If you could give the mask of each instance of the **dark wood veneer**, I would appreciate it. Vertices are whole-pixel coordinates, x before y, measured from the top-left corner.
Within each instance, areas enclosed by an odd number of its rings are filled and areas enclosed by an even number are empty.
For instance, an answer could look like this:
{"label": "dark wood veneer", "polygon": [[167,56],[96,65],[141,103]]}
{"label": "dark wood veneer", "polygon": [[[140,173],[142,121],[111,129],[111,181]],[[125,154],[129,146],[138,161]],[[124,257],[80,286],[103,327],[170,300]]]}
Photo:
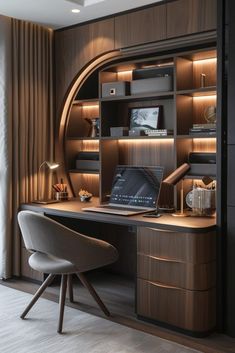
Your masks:
{"label": "dark wood veneer", "polygon": [[144,43],[166,39],[166,5],[164,4],[127,14],[115,17],[115,48],[119,48],[128,47]]}
{"label": "dark wood veneer", "polygon": [[[198,233],[195,237],[195,233],[177,232],[165,230],[162,231],[154,228],[144,228],[140,227],[138,230],[138,251],[144,254],[167,259],[195,264],[201,264],[216,260],[216,249],[215,232],[202,233]],[[195,220],[196,223],[199,220]]]}
{"label": "dark wood veneer", "polygon": [[215,288],[205,291],[195,291],[187,290],[160,284],[154,282],[138,279],[137,284],[138,291],[137,302],[137,311],[139,315],[172,325],[187,330],[195,332],[206,332],[215,327],[215,303],[216,297],[215,292]]}
{"label": "dark wood veneer", "polygon": [[145,255],[138,252],[137,263],[137,272],[139,278],[171,286],[175,286],[183,289],[194,290],[206,290],[209,288],[215,287],[216,281],[216,265],[215,261],[207,263],[199,264],[195,264],[188,262],[176,261],[169,258],[165,259],[159,257],[159,258],[149,255]]}
{"label": "dark wood veneer", "polygon": [[69,29],[67,31],[55,32],[55,54],[56,58],[55,73],[55,77],[56,111],[58,119],[61,112],[62,106],[66,92],[80,71],[84,67],[93,59],[99,55],[114,49],[114,19],[108,19],[103,21],[99,21],[90,24]]}
{"label": "dark wood veneer", "polygon": [[216,29],[216,0],[176,0],[178,1],[171,2],[167,4],[167,38],[176,37],[198,32],[208,31]]}

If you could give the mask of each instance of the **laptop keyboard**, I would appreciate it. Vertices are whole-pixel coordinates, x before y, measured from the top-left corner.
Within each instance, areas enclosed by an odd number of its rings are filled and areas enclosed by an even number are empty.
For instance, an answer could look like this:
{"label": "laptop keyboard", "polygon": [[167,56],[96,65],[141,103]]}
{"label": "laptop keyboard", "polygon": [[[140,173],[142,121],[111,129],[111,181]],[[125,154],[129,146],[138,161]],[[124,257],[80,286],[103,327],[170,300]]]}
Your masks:
{"label": "laptop keyboard", "polygon": [[124,210],[137,212],[140,211],[140,212],[142,211],[146,211],[146,208],[142,209],[138,208],[139,209],[135,208],[128,207],[124,208],[126,207],[122,207],[107,205],[103,205],[105,206],[101,206],[101,208],[109,209],[118,210]]}

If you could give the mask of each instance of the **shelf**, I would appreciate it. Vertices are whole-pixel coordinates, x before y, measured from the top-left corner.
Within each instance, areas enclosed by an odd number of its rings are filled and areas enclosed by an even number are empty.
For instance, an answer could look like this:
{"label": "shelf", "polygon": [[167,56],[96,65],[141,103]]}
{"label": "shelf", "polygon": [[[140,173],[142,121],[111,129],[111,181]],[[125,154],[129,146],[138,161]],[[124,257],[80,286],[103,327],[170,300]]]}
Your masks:
{"label": "shelf", "polygon": [[99,102],[98,98],[93,98],[95,99],[90,99],[78,100],[74,100],[72,104],[75,105],[82,105],[80,106],[87,105],[85,106],[94,105],[98,105],[99,103]]}
{"label": "shelf", "polygon": [[97,174],[97,175],[99,174],[99,170],[82,170],[72,169],[68,171],[70,172],[69,173],[85,174]]}
{"label": "shelf", "polygon": [[99,138],[98,137],[94,138],[90,137],[67,137],[67,140],[75,140],[84,141],[82,140],[87,141],[99,141]]}
{"label": "shelf", "polygon": [[166,136],[120,136],[110,137],[112,136],[105,137],[101,137],[101,140],[139,140],[146,139],[144,140],[163,139],[174,139],[174,137],[173,135],[170,135]]}
{"label": "shelf", "polygon": [[164,98],[165,99],[169,98],[173,98],[174,94],[174,92],[172,91],[168,91],[166,92],[157,92],[141,94],[132,95],[128,96],[104,97],[99,100],[102,102],[110,102],[115,101],[113,102],[120,101],[131,101],[144,100],[142,99],[148,100]]}
{"label": "shelf", "polygon": [[201,179],[206,176],[209,176],[211,179],[216,180],[216,176],[209,175],[205,174],[206,175],[186,175],[185,174],[184,179],[192,179],[190,180],[195,179]]}
{"label": "shelf", "polygon": [[216,86],[209,86],[211,87],[206,87],[197,89],[181,90],[176,92],[176,94],[181,95],[185,95],[193,97],[202,97],[215,95],[216,97]]}
{"label": "shelf", "polygon": [[186,135],[177,135],[176,138],[179,139],[190,139],[201,138],[199,139],[204,138],[206,139],[211,138],[215,138],[217,137],[216,134],[206,134],[202,133],[204,134],[200,134],[190,135],[192,134],[188,135],[190,134]]}

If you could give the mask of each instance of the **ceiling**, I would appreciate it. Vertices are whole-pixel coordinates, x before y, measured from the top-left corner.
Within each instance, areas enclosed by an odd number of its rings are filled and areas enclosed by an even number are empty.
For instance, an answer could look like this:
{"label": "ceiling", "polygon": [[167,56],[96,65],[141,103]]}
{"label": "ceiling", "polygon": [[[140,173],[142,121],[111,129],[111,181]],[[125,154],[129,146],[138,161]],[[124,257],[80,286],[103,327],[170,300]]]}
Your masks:
{"label": "ceiling", "polygon": [[[151,4],[156,3],[163,0],[83,0],[2,0],[0,3],[0,14],[41,24],[54,29],[73,25],[106,16],[116,13]],[[71,9],[79,9],[81,13],[72,13]]]}

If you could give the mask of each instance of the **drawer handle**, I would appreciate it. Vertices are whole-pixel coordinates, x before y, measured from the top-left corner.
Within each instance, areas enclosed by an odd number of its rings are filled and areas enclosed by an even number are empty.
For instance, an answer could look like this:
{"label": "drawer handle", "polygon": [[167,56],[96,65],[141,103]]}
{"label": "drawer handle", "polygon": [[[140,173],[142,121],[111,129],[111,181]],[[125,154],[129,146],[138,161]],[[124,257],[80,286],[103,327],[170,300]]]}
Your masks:
{"label": "drawer handle", "polygon": [[151,255],[147,255],[142,253],[138,253],[138,255],[144,256],[149,258],[161,261],[167,262],[182,263],[187,263],[185,262],[174,259],[171,259],[159,257]]}
{"label": "drawer handle", "polygon": [[[154,286],[162,288],[170,289],[174,289],[182,291],[185,291],[185,289],[174,286],[171,286],[158,283],[150,281],[147,281],[147,283],[149,283]],[[192,290],[188,290],[186,291],[190,291]]]}

